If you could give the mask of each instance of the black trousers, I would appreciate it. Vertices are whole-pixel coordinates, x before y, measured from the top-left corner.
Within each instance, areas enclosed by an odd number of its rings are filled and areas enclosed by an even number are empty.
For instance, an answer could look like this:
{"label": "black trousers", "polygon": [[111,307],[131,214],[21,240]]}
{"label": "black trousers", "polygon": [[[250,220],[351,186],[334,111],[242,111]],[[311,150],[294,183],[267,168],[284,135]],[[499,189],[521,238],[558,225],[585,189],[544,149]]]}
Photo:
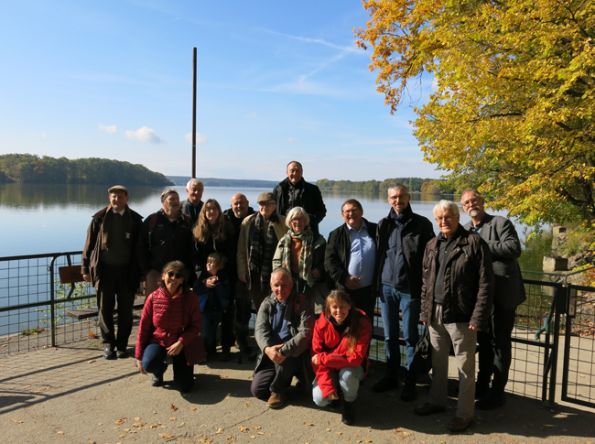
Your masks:
{"label": "black trousers", "polygon": [[302,370],[303,361],[302,357],[287,357],[282,364],[275,364],[264,354],[262,366],[258,371],[254,373],[251,385],[251,391],[252,395],[261,400],[267,400],[272,392],[279,393],[284,393],[290,386],[294,375],[298,375]]}
{"label": "black trousers", "polygon": [[[135,289],[131,288],[130,279],[130,271],[128,267],[115,267],[103,265],[101,273],[99,287],[97,293],[97,302],[99,314],[99,325],[103,343],[115,346],[120,350],[125,350],[127,346],[129,337],[132,329],[133,312],[133,306],[135,294]],[[117,301],[117,333],[115,332],[113,316]]]}
{"label": "black trousers", "polygon": [[353,290],[348,289],[347,291],[351,298],[354,305],[365,312],[372,321],[374,318],[374,311],[376,304],[376,294],[373,290],[373,286],[365,287]]}
{"label": "black trousers", "polygon": [[477,380],[479,384],[488,385],[491,380],[492,386],[492,390],[498,393],[503,393],[507,382],[512,356],[512,344],[511,337],[515,319],[515,310],[508,310],[500,308],[494,305],[494,310],[490,320],[490,326],[488,331],[478,333],[479,353],[478,359],[479,371]]}

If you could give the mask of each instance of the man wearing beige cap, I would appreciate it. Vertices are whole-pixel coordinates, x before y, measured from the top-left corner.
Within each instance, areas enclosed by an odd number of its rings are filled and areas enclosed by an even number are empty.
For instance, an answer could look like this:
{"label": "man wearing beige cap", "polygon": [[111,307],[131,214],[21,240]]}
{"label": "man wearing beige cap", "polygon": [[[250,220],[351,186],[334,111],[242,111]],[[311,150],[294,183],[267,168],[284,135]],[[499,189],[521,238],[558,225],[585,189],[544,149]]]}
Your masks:
{"label": "man wearing beige cap", "polygon": [[181,212],[181,205],[178,192],[173,188],[167,188],[162,192],[161,197],[162,209],[150,215],[144,220],[139,245],[141,266],[145,276],[145,294],[148,295],[157,288],[160,282],[162,269],[164,265],[171,261],[178,260],[183,262],[190,274],[193,270],[192,264],[193,244],[192,227],[190,219]]}
{"label": "man wearing beige cap", "polygon": [[284,222],[284,217],[277,214],[277,205],[274,195],[269,192],[262,192],[257,196],[258,211],[244,219],[241,226],[237,252],[237,260],[238,278],[240,282],[247,289],[251,302],[257,311],[263,299],[271,294],[270,281],[272,269],[272,260],[278,241],[286,233],[287,228]]}
{"label": "man wearing beige cap", "polygon": [[[104,345],[104,357],[108,359],[123,358],[127,357],[127,345],[132,326],[132,312],[134,296],[139,284],[140,275],[136,247],[142,224],[142,217],[128,207],[128,190],[123,185],[116,185],[108,188],[108,197],[109,205],[95,213],[89,226],[82,255],[82,267],[81,272],[84,279],[94,285],[97,291],[97,299],[99,315],[99,324]],[[113,314],[117,301],[117,333],[115,332]]]}

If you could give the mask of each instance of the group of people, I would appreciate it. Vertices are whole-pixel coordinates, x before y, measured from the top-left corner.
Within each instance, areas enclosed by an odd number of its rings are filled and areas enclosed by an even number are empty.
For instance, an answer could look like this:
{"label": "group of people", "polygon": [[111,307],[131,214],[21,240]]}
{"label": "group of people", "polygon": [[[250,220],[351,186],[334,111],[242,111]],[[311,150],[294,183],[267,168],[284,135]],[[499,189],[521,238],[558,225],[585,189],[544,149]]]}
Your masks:
{"label": "group of people", "polygon": [[[161,196],[162,208],[144,219],[128,207],[128,190],[119,184],[108,189],[109,205],[95,214],[89,227],[82,258],[82,276],[97,288],[99,322],[106,360],[127,357],[127,345],[132,326],[132,304],[141,280],[147,293],[136,342],[135,356],[141,371],[153,373],[152,385],[160,386],[168,363],[173,363],[174,381],[184,393],[193,388],[193,365],[214,359],[229,360],[231,347],[236,343],[243,358],[257,360],[250,392],[274,409],[285,405],[293,376],[310,391],[317,406],[341,406],[343,423],[350,424],[354,421],[353,403],[365,374],[377,298],[384,331],[386,373],[371,387],[375,393],[401,388],[401,400],[412,401],[417,398],[415,351],[422,327],[428,330],[431,345],[432,380],[428,401],[415,408],[415,414],[428,415],[446,410],[449,351],[453,348],[459,376],[457,413],[447,426],[451,432],[462,432],[472,423],[475,408],[490,409],[503,406],[511,358],[511,337],[516,307],[526,298],[517,259],[521,252],[519,237],[509,219],[485,213],[485,199],[473,188],[463,191],[460,204],[472,220],[461,226],[458,204],[441,199],[433,209],[438,235],[428,219],[412,211],[408,187],[397,183],[388,188],[389,213],[376,224],[365,219],[361,202],[348,198],[340,208],[344,224],[331,231],[327,242],[318,229],[327,212],[318,186],[304,181],[302,164],[292,160],[287,166],[287,177],[270,192],[259,193],[255,211],[241,192],[232,196],[230,208],[224,211],[215,199],[202,200],[204,185],[194,178],[187,183],[187,200],[182,204],[175,188],[166,189]],[[257,312],[254,334],[256,352],[250,344],[248,324],[253,310]],[[475,353],[479,342],[479,372],[475,378]],[[404,340],[405,360],[401,367],[400,336]],[[114,325],[114,308],[117,313],[117,330]],[[217,337],[222,351],[217,355]]]}

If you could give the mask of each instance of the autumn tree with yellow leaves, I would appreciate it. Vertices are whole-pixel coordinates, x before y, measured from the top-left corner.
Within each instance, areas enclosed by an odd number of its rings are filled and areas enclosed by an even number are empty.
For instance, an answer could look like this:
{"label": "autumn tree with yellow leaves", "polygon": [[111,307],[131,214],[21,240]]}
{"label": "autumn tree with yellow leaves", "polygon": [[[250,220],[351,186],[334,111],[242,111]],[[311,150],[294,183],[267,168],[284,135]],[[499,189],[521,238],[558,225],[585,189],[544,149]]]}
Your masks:
{"label": "autumn tree with yellow leaves", "polygon": [[528,223],[577,221],[593,227],[595,212],[593,185],[595,178],[595,136],[593,120],[594,103],[595,31],[595,2],[574,0],[364,0],[363,4],[370,16],[366,28],[356,31],[359,45],[372,50],[370,67],[377,72],[377,87],[394,113],[410,81],[425,74],[433,76],[434,87],[427,101],[416,109],[415,132],[426,160],[447,171],[447,179],[458,189],[474,185],[490,199],[490,206],[505,208]]}

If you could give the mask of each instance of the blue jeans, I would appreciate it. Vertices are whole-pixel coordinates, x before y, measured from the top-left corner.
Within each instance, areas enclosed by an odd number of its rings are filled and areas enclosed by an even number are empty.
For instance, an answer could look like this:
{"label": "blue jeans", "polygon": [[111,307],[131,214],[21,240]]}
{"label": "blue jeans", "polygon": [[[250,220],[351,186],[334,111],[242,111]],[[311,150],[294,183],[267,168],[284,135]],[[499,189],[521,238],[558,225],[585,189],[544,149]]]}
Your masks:
{"label": "blue jeans", "polygon": [[[343,395],[343,399],[347,402],[353,402],[357,398],[360,382],[364,377],[364,372],[363,367],[360,366],[356,367],[347,367],[337,370],[337,381]],[[314,403],[320,407],[324,407],[331,403],[331,399],[323,397],[322,392],[315,381],[314,381],[312,393]]]}
{"label": "blue jeans", "polygon": [[[142,361],[142,366],[145,371],[153,374],[158,377],[162,378],[168,366],[167,360],[168,358],[166,349],[157,343],[149,343],[143,351]],[[183,350],[180,354],[172,357],[174,380],[182,390],[187,391],[192,388],[194,381],[193,366],[187,364]]]}
{"label": "blue jeans", "polygon": [[409,375],[414,355],[415,347],[419,336],[418,327],[421,303],[420,299],[412,299],[411,295],[397,290],[390,285],[382,284],[382,296],[380,299],[380,306],[385,338],[385,349],[387,361],[387,365],[390,372],[398,372],[400,365],[399,338],[399,309],[402,313],[403,323],[402,329],[406,352],[406,362],[405,366]]}

